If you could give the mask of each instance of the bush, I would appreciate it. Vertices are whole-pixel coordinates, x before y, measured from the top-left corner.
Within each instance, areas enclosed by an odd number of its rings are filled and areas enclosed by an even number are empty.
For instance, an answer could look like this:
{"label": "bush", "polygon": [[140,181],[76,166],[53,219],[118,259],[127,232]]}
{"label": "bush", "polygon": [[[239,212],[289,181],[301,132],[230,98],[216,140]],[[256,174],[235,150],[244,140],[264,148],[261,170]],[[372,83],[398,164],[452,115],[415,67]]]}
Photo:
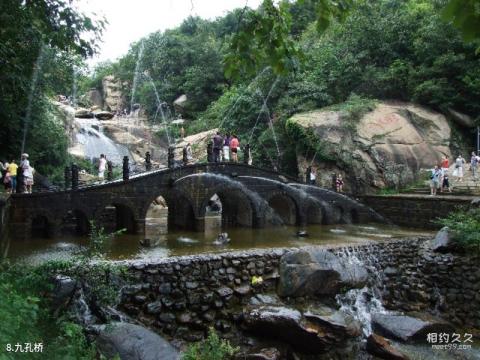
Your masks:
{"label": "bush", "polygon": [[0,318],[2,322],[0,329],[0,346],[2,350],[0,356],[1,360],[20,358],[16,352],[4,352],[9,343],[13,350],[18,342],[22,345],[39,343],[43,344],[43,352],[24,354],[24,359],[42,359],[46,358],[59,359],[76,359],[80,360],[95,359],[96,350],[93,346],[88,344],[85,336],[80,326],[64,318],[55,319],[49,311],[50,304],[48,299],[45,295],[46,291],[52,288],[49,278],[52,270],[58,266],[62,268],[65,264],[60,262],[47,264],[37,267],[26,266],[22,264],[14,265],[5,262],[0,264]]}
{"label": "bush", "polygon": [[454,235],[454,240],[458,242],[463,247],[467,249],[476,249],[478,255],[480,253],[480,209],[459,210],[451,213],[448,217],[439,220],[436,222],[444,226],[448,226]]}
{"label": "bush", "polygon": [[220,339],[214,330],[210,327],[208,338],[201,342],[190,345],[186,352],[182,355],[182,360],[223,360],[231,358],[239,349],[236,347],[232,347],[228,341]]}

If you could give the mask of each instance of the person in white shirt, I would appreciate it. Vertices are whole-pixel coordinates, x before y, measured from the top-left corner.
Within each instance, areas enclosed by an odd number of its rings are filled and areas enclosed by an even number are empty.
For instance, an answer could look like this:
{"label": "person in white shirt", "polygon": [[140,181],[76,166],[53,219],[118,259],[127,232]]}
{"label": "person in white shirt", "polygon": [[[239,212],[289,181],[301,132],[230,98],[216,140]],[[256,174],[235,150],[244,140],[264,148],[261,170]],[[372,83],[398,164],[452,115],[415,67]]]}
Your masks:
{"label": "person in white shirt", "polygon": [[105,155],[103,154],[101,154],[100,157],[98,171],[98,176],[100,179],[104,179],[104,173],[106,169],[106,165],[107,161]]}
{"label": "person in white shirt", "polygon": [[310,185],[315,185],[316,179],[316,172],[314,168],[312,167],[310,174]]}

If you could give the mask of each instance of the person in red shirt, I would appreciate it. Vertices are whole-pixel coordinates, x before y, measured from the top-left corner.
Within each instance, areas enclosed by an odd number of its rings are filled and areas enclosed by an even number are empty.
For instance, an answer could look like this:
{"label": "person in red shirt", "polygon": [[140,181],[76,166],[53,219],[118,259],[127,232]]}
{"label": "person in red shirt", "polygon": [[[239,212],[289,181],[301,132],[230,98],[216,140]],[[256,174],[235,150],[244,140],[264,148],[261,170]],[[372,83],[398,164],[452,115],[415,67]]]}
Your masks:
{"label": "person in red shirt", "polygon": [[447,156],[445,155],[441,163],[442,170],[443,169],[447,169],[448,171],[449,165],[449,160]]}
{"label": "person in red shirt", "polygon": [[[449,160],[447,155],[444,155],[444,156],[441,163],[441,182],[439,183],[443,184],[444,178],[445,175],[448,174],[449,166]],[[448,177],[447,178],[448,180]]]}
{"label": "person in red shirt", "polygon": [[232,158],[232,159],[234,162],[238,162],[238,155],[239,141],[236,135],[232,135],[232,139],[230,141],[230,147]]}

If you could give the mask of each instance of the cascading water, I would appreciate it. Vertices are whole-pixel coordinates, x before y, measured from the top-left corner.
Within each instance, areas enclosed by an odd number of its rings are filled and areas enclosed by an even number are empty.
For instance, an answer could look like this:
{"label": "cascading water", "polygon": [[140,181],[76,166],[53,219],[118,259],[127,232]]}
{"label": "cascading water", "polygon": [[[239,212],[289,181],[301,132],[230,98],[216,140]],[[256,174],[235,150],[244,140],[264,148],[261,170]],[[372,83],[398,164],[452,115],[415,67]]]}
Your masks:
{"label": "cascading water", "polygon": [[361,323],[363,335],[366,339],[372,332],[371,318],[373,313],[389,313],[382,304],[380,287],[382,286],[383,280],[380,272],[376,269],[375,264],[377,260],[375,257],[373,249],[369,249],[361,255],[355,251],[355,248],[343,248],[338,254],[349,263],[364,266],[368,270],[370,280],[368,285],[360,289],[352,289],[343,294],[337,294],[336,299],[337,303],[340,307],[340,311],[352,316]]}
{"label": "cascading water", "polygon": [[28,97],[28,101],[25,118],[24,119],[24,127],[23,136],[22,140],[21,153],[25,153],[25,146],[29,123],[31,118],[33,100],[43,62],[44,54],[44,45],[42,44],[40,48],[39,54],[34,65],[32,77],[32,80],[30,84],[30,89]]}
{"label": "cascading water", "polygon": [[76,135],[76,139],[78,143],[83,145],[84,155],[91,160],[100,158],[100,154],[105,154],[107,159],[111,161],[116,165],[121,164],[124,156],[129,156],[131,159],[131,154],[126,146],[118,144],[108,137],[103,132],[102,125],[100,121],[94,118],[90,119],[75,118],[75,122],[79,129],[78,133]]}

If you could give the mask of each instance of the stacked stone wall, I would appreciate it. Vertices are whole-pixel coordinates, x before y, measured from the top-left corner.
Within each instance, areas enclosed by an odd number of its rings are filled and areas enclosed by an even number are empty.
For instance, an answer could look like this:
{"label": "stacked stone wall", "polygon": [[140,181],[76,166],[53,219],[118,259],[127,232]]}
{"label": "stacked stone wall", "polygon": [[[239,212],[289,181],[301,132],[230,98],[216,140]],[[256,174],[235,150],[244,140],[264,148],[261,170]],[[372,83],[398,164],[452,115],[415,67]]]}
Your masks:
{"label": "stacked stone wall", "polygon": [[[171,337],[192,341],[200,340],[212,326],[226,335],[234,336],[236,325],[241,317],[243,305],[256,301],[259,294],[274,294],[277,285],[279,262],[282,254],[293,249],[271,249],[171,258],[152,263],[134,263],[130,265],[130,271],[136,283],[124,288],[120,307],[131,316]],[[366,264],[370,272],[370,286],[377,287],[386,308],[405,312],[419,311],[441,316],[457,325],[480,327],[480,257],[473,256],[433,253],[428,246],[428,238],[415,238],[349,247],[332,247],[328,249],[340,256],[355,256]],[[253,276],[262,278],[263,284],[252,284]],[[306,302],[310,299],[299,299]]]}

